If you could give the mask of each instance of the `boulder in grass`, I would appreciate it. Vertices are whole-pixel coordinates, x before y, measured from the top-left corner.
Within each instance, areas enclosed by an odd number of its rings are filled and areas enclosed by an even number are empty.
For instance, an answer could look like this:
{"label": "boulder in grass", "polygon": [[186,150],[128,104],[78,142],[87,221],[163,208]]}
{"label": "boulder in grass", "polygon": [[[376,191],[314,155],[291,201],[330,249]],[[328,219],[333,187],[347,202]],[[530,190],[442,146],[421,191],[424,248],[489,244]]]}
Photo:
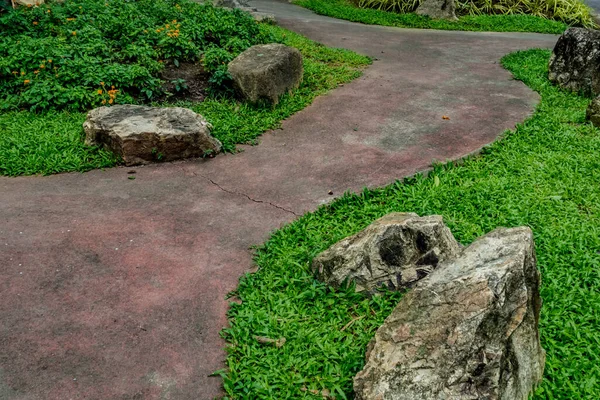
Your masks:
{"label": "boulder in grass", "polygon": [[591,121],[594,126],[599,127],[600,127],[600,96],[594,99],[589,105],[586,111],[586,118]]}
{"label": "boulder in grass", "polygon": [[559,38],[553,50],[549,63],[549,80],[566,89],[588,95],[600,95],[600,31],[582,28],[569,28]]}
{"label": "boulder in grass", "polygon": [[393,290],[399,290],[411,286],[434,270],[440,262],[457,255],[461,248],[440,216],[421,217],[413,213],[391,213],[377,220],[362,231],[335,244],[317,256],[313,261],[312,267],[318,279],[336,288],[345,283],[355,282],[356,291],[363,291],[374,294],[382,285]]}
{"label": "boulder in grass", "polygon": [[416,11],[416,14],[426,16],[435,19],[458,20],[455,13],[455,4],[454,0],[424,0],[419,6]]}
{"label": "boulder in grass", "polygon": [[404,296],[378,331],[368,347],[366,365],[354,378],[354,388],[357,400],[383,400],[478,399],[525,400],[542,378],[546,354],[540,345],[538,325],[541,305],[540,289],[540,274],[537,270],[532,231],[526,227],[509,229],[498,229],[478,239],[454,258],[441,262],[437,269]]}
{"label": "boulder in grass", "polygon": [[105,147],[121,157],[126,165],[145,164],[158,161],[169,161],[186,158],[203,156],[207,154],[213,155],[221,151],[221,143],[210,135],[210,124],[200,115],[188,109],[179,107],[167,108],[148,107],[133,105],[118,105],[110,107],[100,107],[89,112],[83,125],[86,137],[86,144]]}
{"label": "boulder in grass", "polygon": [[280,44],[254,45],[243,52],[228,65],[228,71],[233,79],[236,89],[242,97],[251,102],[257,102],[261,100],[267,100],[276,105],[282,95],[299,86],[303,76],[302,55],[297,49]]}

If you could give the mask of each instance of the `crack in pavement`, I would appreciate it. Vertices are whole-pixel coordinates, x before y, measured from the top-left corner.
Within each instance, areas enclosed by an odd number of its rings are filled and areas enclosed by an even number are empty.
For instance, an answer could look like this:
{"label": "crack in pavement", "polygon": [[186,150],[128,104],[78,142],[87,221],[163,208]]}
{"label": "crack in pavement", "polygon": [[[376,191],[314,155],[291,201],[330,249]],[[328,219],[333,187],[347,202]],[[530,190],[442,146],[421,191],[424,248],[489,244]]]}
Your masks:
{"label": "crack in pavement", "polygon": [[182,165],[181,168],[184,172],[190,172],[194,176],[199,176],[205,179],[218,188],[222,191],[231,194],[244,197],[251,201],[256,203],[269,205],[273,207],[293,215],[296,217],[302,216],[291,210],[268,201],[261,200],[255,199],[248,195],[242,192],[234,191],[226,189],[218,183],[212,179],[204,175],[197,173],[194,171],[187,171]]}

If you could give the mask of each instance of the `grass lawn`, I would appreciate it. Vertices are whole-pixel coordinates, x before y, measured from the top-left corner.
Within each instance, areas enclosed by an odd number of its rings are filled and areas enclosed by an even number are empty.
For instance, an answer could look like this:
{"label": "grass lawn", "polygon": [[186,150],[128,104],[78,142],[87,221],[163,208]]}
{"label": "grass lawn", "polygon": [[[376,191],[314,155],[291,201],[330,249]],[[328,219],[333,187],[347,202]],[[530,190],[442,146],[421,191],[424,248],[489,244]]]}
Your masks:
{"label": "grass lawn", "polygon": [[[15,49],[8,36],[0,39],[0,48],[8,55],[0,63],[0,113],[0,175],[11,176],[79,171],[116,166],[119,161],[110,153],[98,148],[84,146],[82,124],[85,119],[85,111],[108,99],[107,93],[98,95],[100,81],[123,86],[122,93],[115,99],[115,103],[141,103],[140,97],[157,81],[154,76],[161,66],[155,59],[166,55],[160,53],[148,55],[148,51],[161,46],[171,49],[186,36],[184,19],[181,35],[156,38],[147,36],[132,48],[123,48],[124,59],[130,60],[133,53],[138,52],[136,64],[107,56],[105,61],[99,58],[91,65],[98,67],[88,70],[81,66],[89,62],[91,55],[102,57],[103,42],[97,39],[98,32],[91,32],[83,47],[76,41],[71,48],[65,45],[70,40],[81,40],[91,28],[87,22],[72,32],[80,32],[78,36],[68,32],[67,38],[58,36],[56,45],[42,32],[27,30],[39,28],[51,14],[57,21],[47,21],[61,28],[60,20],[72,25],[84,17],[68,18],[61,4],[52,3],[48,8],[48,12],[34,8],[18,20],[26,28],[14,34],[38,40],[22,51]],[[283,97],[277,106],[253,105],[238,102],[225,91],[208,97],[204,102],[154,103],[163,106],[177,105],[190,108],[204,116],[214,127],[212,134],[222,142],[225,151],[235,151],[236,144],[253,143],[264,131],[278,127],[281,121],[310,104],[315,97],[343,83],[358,77],[371,59],[346,50],[328,48],[287,30],[267,24],[257,24],[247,15],[238,10],[230,12],[180,0],[160,0],[185,6],[160,9],[155,13],[193,11],[204,19],[203,7],[217,14],[212,22],[216,26],[206,26],[208,32],[195,33],[199,26],[191,24],[189,35],[199,35],[198,41],[206,41],[206,37],[225,37],[226,41],[222,48],[213,45],[203,52],[205,65],[212,64],[213,77],[221,79],[226,62],[250,44],[232,34],[233,27],[228,25],[227,18],[249,24],[248,30],[255,30],[253,36],[269,42],[278,42],[298,48],[304,56],[304,79],[300,87],[291,94]],[[98,0],[65,0],[65,8],[80,4],[91,8],[98,6]],[[62,60],[65,73],[49,74],[50,65],[57,65]],[[31,68],[7,65],[11,63],[35,65]],[[236,24],[240,37],[249,33]],[[116,12],[114,21],[122,22],[123,14]],[[129,87],[125,86],[130,78],[137,83]],[[47,104],[43,110],[35,110],[38,104]],[[162,16],[170,22],[174,15]],[[131,44],[125,40],[125,44],[117,43],[115,47]],[[34,19],[35,25],[30,24],[27,18]],[[183,40],[184,49],[190,42]],[[47,52],[57,52],[49,58]],[[95,19],[89,23],[100,25]],[[56,51],[56,46],[65,46]]]}
{"label": "grass lawn", "polygon": [[566,23],[529,15],[470,15],[460,17],[458,21],[454,22],[432,19],[412,13],[402,14],[371,9],[359,8],[355,6],[348,0],[295,0],[294,4],[307,8],[318,14],[360,23],[408,28],[471,31],[518,32],[533,32],[555,34],[562,34],[567,27]]}
{"label": "grass lawn", "polygon": [[[359,195],[348,194],[313,213],[309,213],[275,233],[256,253],[257,273],[243,277],[235,294],[242,300],[241,304],[232,303],[229,315],[231,327],[222,332],[228,343],[228,372],[224,372],[225,388],[231,398],[287,399],[292,398],[322,398],[325,389],[339,398],[352,398],[352,378],[362,368],[365,348],[376,330],[400,299],[401,293],[388,293],[370,300],[350,290],[335,291],[316,281],[308,268],[312,258],[335,242],[362,229],[374,220],[392,211],[412,211],[420,215],[441,214],[458,240],[467,245],[477,237],[498,227],[530,226],[534,232],[539,266],[543,279],[541,324],[542,344],[547,352],[545,376],[535,395],[536,399],[600,399],[600,214],[600,131],[585,121],[585,109],[590,100],[552,86],[547,79],[547,67],[550,51],[532,50],[507,55],[502,62],[514,75],[540,94],[542,99],[534,115],[476,157],[469,158],[461,165],[439,165],[428,175],[397,182],[385,188],[365,191]],[[287,338],[281,348],[258,343],[254,336],[264,336],[275,339]]]}

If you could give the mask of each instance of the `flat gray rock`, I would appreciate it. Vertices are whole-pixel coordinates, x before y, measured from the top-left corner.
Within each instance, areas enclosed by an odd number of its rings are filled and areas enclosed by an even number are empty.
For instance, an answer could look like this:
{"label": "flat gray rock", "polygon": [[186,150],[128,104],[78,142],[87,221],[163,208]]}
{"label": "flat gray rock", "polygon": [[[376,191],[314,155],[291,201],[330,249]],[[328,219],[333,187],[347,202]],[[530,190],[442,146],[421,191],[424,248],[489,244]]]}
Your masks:
{"label": "flat gray rock", "polygon": [[100,107],[89,112],[83,126],[86,136],[86,144],[105,147],[121,157],[126,165],[145,164],[158,161],[169,161],[186,158],[203,156],[209,154],[213,155],[221,151],[221,143],[210,135],[210,124],[200,115],[188,109],[179,107],[167,108],[148,107],[133,105],[118,105],[110,107]]}
{"label": "flat gray rock", "polygon": [[546,354],[540,345],[538,325],[541,303],[539,291],[541,274],[537,271],[532,232],[526,227],[508,229],[498,229],[476,240],[457,257],[440,263],[437,269],[405,296],[379,329],[368,347],[365,367],[353,380],[357,400],[409,400],[474,399],[525,400],[542,378]]}
{"label": "flat gray rock", "polygon": [[267,100],[276,105],[282,95],[299,86],[303,76],[303,70],[302,55],[297,49],[280,44],[254,45],[243,52],[228,65],[228,71],[232,77],[237,91],[242,97],[251,102],[256,102],[260,100]]}
{"label": "flat gray rock", "polygon": [[410,287],[435,269],[440,262],[459,253],[460,246],[444,223],[441,216],[420,217],[413,213],[390,213],[374,222],[362,231],[335,244],[317,256],[313,261],[312,267],[318,278],[330,285],[337,287],[346,282],[356,282],[356,291],[365,291],[376,294],[378,287],[384,286],[394,290]]}

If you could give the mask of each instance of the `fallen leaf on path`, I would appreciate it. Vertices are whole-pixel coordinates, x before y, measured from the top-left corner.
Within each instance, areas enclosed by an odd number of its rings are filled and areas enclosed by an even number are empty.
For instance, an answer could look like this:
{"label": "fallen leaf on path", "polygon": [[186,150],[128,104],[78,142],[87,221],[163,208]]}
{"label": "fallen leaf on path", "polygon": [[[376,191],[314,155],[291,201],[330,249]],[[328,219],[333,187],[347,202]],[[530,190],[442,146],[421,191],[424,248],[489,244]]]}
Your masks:
{"label": "fallen leaf on path", "polygon": [[449,117],[445,115],[441,117],[443,118],[441,119],[446,120],[450,120],[450,117]]}

